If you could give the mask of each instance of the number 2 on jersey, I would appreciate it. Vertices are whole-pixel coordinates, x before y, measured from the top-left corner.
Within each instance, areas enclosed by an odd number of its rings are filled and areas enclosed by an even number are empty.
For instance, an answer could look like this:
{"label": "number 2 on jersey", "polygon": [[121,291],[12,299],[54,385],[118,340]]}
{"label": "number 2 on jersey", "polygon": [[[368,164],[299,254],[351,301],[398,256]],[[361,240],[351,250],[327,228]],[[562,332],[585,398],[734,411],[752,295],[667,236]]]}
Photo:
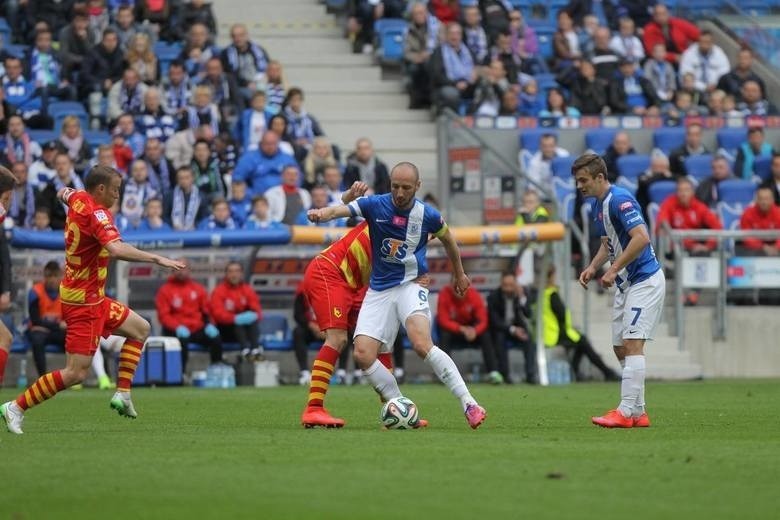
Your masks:
{"label": "number 2 on jersey", "polygon": [[70,239],[70,244],[66,248],[66,254],[68,262],[74,265],[81,265],[81,257],[75,255],[80,242],[80,229],[75,222],[70,222],[67,227],[68,235],[66,235],[66,244],[68,243],[68,239]]}

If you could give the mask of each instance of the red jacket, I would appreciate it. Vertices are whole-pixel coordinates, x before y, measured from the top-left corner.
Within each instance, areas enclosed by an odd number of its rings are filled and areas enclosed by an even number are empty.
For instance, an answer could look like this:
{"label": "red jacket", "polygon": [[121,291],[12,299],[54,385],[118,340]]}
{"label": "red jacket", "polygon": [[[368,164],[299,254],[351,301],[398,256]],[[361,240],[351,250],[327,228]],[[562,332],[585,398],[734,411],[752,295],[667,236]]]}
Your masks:
{"label": "red jacket", "polygon": [[[668,21],[671,39],[675,44],[679,52],[675,53],[667,47],[666,61],[677,65],[680,56],[691,44],[698,41],[700,34],[698,27],[683,19],[674,17],[670,17]],[[655,21],[651,21],[644,27],[643,41],[646,53],[649,57],[652,53],[652,49],[655,44],[661,43],[666,44],[660,24],[659,26]]]}
{"label": "red jacket", "polygon": [[165,329],[175,330],[177,326],[183,325],[193,332],[198,331],[205,327],[209,314],[207,291],[203,285],[191,279],[183,281],[171,277],[158,289],[155,300],[159,321]]}
{"label": "red jacket", "polygon": [[211,295],[211,308],[213,317],[216,323],[220,325],[229,325],[234,323],[234,319],[237,314],[247,311],[255,311],[258,315],[258,320],[261,320],[261,309],[259,297],[248,283],[243,282],[238,285],[231,285],[227,280],[223,280],[220,284],[216,286]]}
{"label": "red jacket", "polygon": [[438,300],[437,319],[440,328],[455,333],[460,333],[460,326],[474,326],[477,335],[484,333],[488,326],[488,317],[486,305],[478,291],[471,286],[462,299],[457,297],[452,286],[448,285],[441,290]]}
{"label": "red jacket", "polygon": [[458,22],[460,17],[460,5],[458,1],[446,0],[429,0],[429,8],[437,19],[443,23]]}
{"label": "red jacket", "polygon": [[[751,205],[744,210],[740,222],[740,228],[743,230],[755,229],[756,230],[765,230],[780,229],[780,206],[773,205],[768,213],[762,213],[756,205]],[[780,249],[780,239],[775,241],[766,239],[750,238],[745,238],[742,242],[743,247],[753,250],[761,250],[764,244],[773,244]]]}
{"label": "red jacket", "polygon": [[[710,209],[707,205],[695,198],[692,199],[689,207],[685,207],[680,204],[676,195],[672,194],[661,204],[657,220],[656,233],[660,228],[662,223],[667,222],[672,229],[685,230],[708,229],[722,229],[723,227],[718,217]],[[685,239],[682,244],[685,249],[690,249],[701,240]],[[718,240],[709,239],[705,243],[709,249],[715,249]]]}

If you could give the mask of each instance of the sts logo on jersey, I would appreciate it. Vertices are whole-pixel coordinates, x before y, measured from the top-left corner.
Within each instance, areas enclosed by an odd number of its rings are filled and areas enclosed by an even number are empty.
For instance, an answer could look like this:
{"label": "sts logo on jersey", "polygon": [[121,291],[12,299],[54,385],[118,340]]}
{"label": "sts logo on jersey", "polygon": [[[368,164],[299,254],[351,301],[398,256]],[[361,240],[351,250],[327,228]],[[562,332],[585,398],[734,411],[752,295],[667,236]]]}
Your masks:
{"label": "sts logo on jersey", "polygon": [[393,263],[401,263],[406,256],[407,244],[403,241],[391,238],[387,238],[383,240],[380,250],[383,261]]}

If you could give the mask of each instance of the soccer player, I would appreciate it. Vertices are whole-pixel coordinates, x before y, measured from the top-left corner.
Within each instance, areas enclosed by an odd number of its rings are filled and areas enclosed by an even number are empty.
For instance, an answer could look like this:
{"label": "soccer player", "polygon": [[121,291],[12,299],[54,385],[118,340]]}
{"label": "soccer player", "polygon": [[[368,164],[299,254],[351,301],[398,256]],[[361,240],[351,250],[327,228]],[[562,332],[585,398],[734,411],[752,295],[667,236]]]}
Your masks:
{"label": "soccer player", "polygon": [[118,200],[123,177],[116,170],[107,166],[96,166],[87,178],[84,191],[64,188],[57,193],[58,199],[68,207],[65,241],[66,271],[60,286],[63,316],[67,326],[65,348],[67,356],[66,367],[43,375],[16,399],[0,406],[0,412],[10,433],[20,434],[25,411],[71,386],[82,383],[89,371],[94,353],[99,346],[101,336],[106,337],[113,333],[127,338],[120,350],[117,389],[109,404],[121,416],[132,418],[137,417],[130,395],[131,384],[150,326],[148,322],[123,304],[105,296],[105,284],[110,257],[128,261],[154,263],[166,268],[181,269],[182,263],[158,255],[139,250],[123,242],[114,224],[109,208]]}
{"label": "soccer player", "polygon": [[[16,177],[7,169],[0,166],[0,308],[5,309],[10,305],[12,284],[10,250],[5,235],[2,231],[2,225],[11,203],[11,197],[16,184]],[[2,385],[4,374],[13,337],[11,333],[4,323],[0,321],[0,388]]]}
{"label": "soccer player", "polygon": [[347,205],[310,210],[308,214],[311,220],[317,222],[346,217],[362,217],[366,219],[371,238],[372,266],[368,290],[358,316],[354,337],[354,357],[369,382],[385,400],[402,396],[394,375],[384,368],[377,358],[381,345],[392,345],[400,324],[404,324],[413,349],[433,370],[437,376],[461,402],[468,424],[475,429],[484,422],[487,413],[472,396],[452,359],[431,341],[431,314],[428,302],[428,290],[414,280],[427,272],[426,245],[430,233],[440,239],[452,264],[454,280],[453,285],[457,294],[463,295],[471,283],[464,271],[456,242],[438,211],[414,197],[421,185],[418,168],[410,162],[400,162],[391,171],[391,193],[359,198]]}
{"label": "soccer player", "polygon": [[661,316],[665,293],[665,278],[652,246],[641,209],[635,198],[624,188],[613,186],[608,182],[606,164],[600,156],[590,153],[579,157],[574,163],[571,170],[578,188],[584,197],[594,197],[591,213],[601,240],[600,248],[588,266],[580,275],[579,282],[585,289],[608,258],[611,264],[602,277],[600,282],[606,288],[616,285],[612,319],[612,334],[614,351],[623,368],[621,387],[621,400],[618,407],[599,417],[593,417],[591,422],[602,427],[615,428],[648,427],[650,423],[645,407],[645,365],[644,347],[646,340],[651,339]]}

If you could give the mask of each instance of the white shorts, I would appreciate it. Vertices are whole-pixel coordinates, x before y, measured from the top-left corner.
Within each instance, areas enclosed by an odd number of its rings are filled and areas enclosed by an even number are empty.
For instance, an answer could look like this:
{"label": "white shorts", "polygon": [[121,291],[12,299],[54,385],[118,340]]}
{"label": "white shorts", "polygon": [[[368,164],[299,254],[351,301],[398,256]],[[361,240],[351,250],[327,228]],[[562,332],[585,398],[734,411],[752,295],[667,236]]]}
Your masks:
{"label": "white shorts", "polygon": [[429,290],[414,282],[407,282],[401,285],[381,291],[376,291],[369,288],[366,294],[358,316],[354,337],[365,335],[383,343],[382,352],[391,350],[400,326],[405,324],[408,318],[415,313],[423,313],[430,322],[431,314],[428,299]]}
{"label": "white shorts", "polygon": [[656,327],[660,320],[663,309],[665,294],[665,277],[661,268],[655,274],[637,284],[631,285],[623,292],[618,291],[615,295],[612,319],[612,337],[614,346],[623,346],[623,339],[652,339]]}

